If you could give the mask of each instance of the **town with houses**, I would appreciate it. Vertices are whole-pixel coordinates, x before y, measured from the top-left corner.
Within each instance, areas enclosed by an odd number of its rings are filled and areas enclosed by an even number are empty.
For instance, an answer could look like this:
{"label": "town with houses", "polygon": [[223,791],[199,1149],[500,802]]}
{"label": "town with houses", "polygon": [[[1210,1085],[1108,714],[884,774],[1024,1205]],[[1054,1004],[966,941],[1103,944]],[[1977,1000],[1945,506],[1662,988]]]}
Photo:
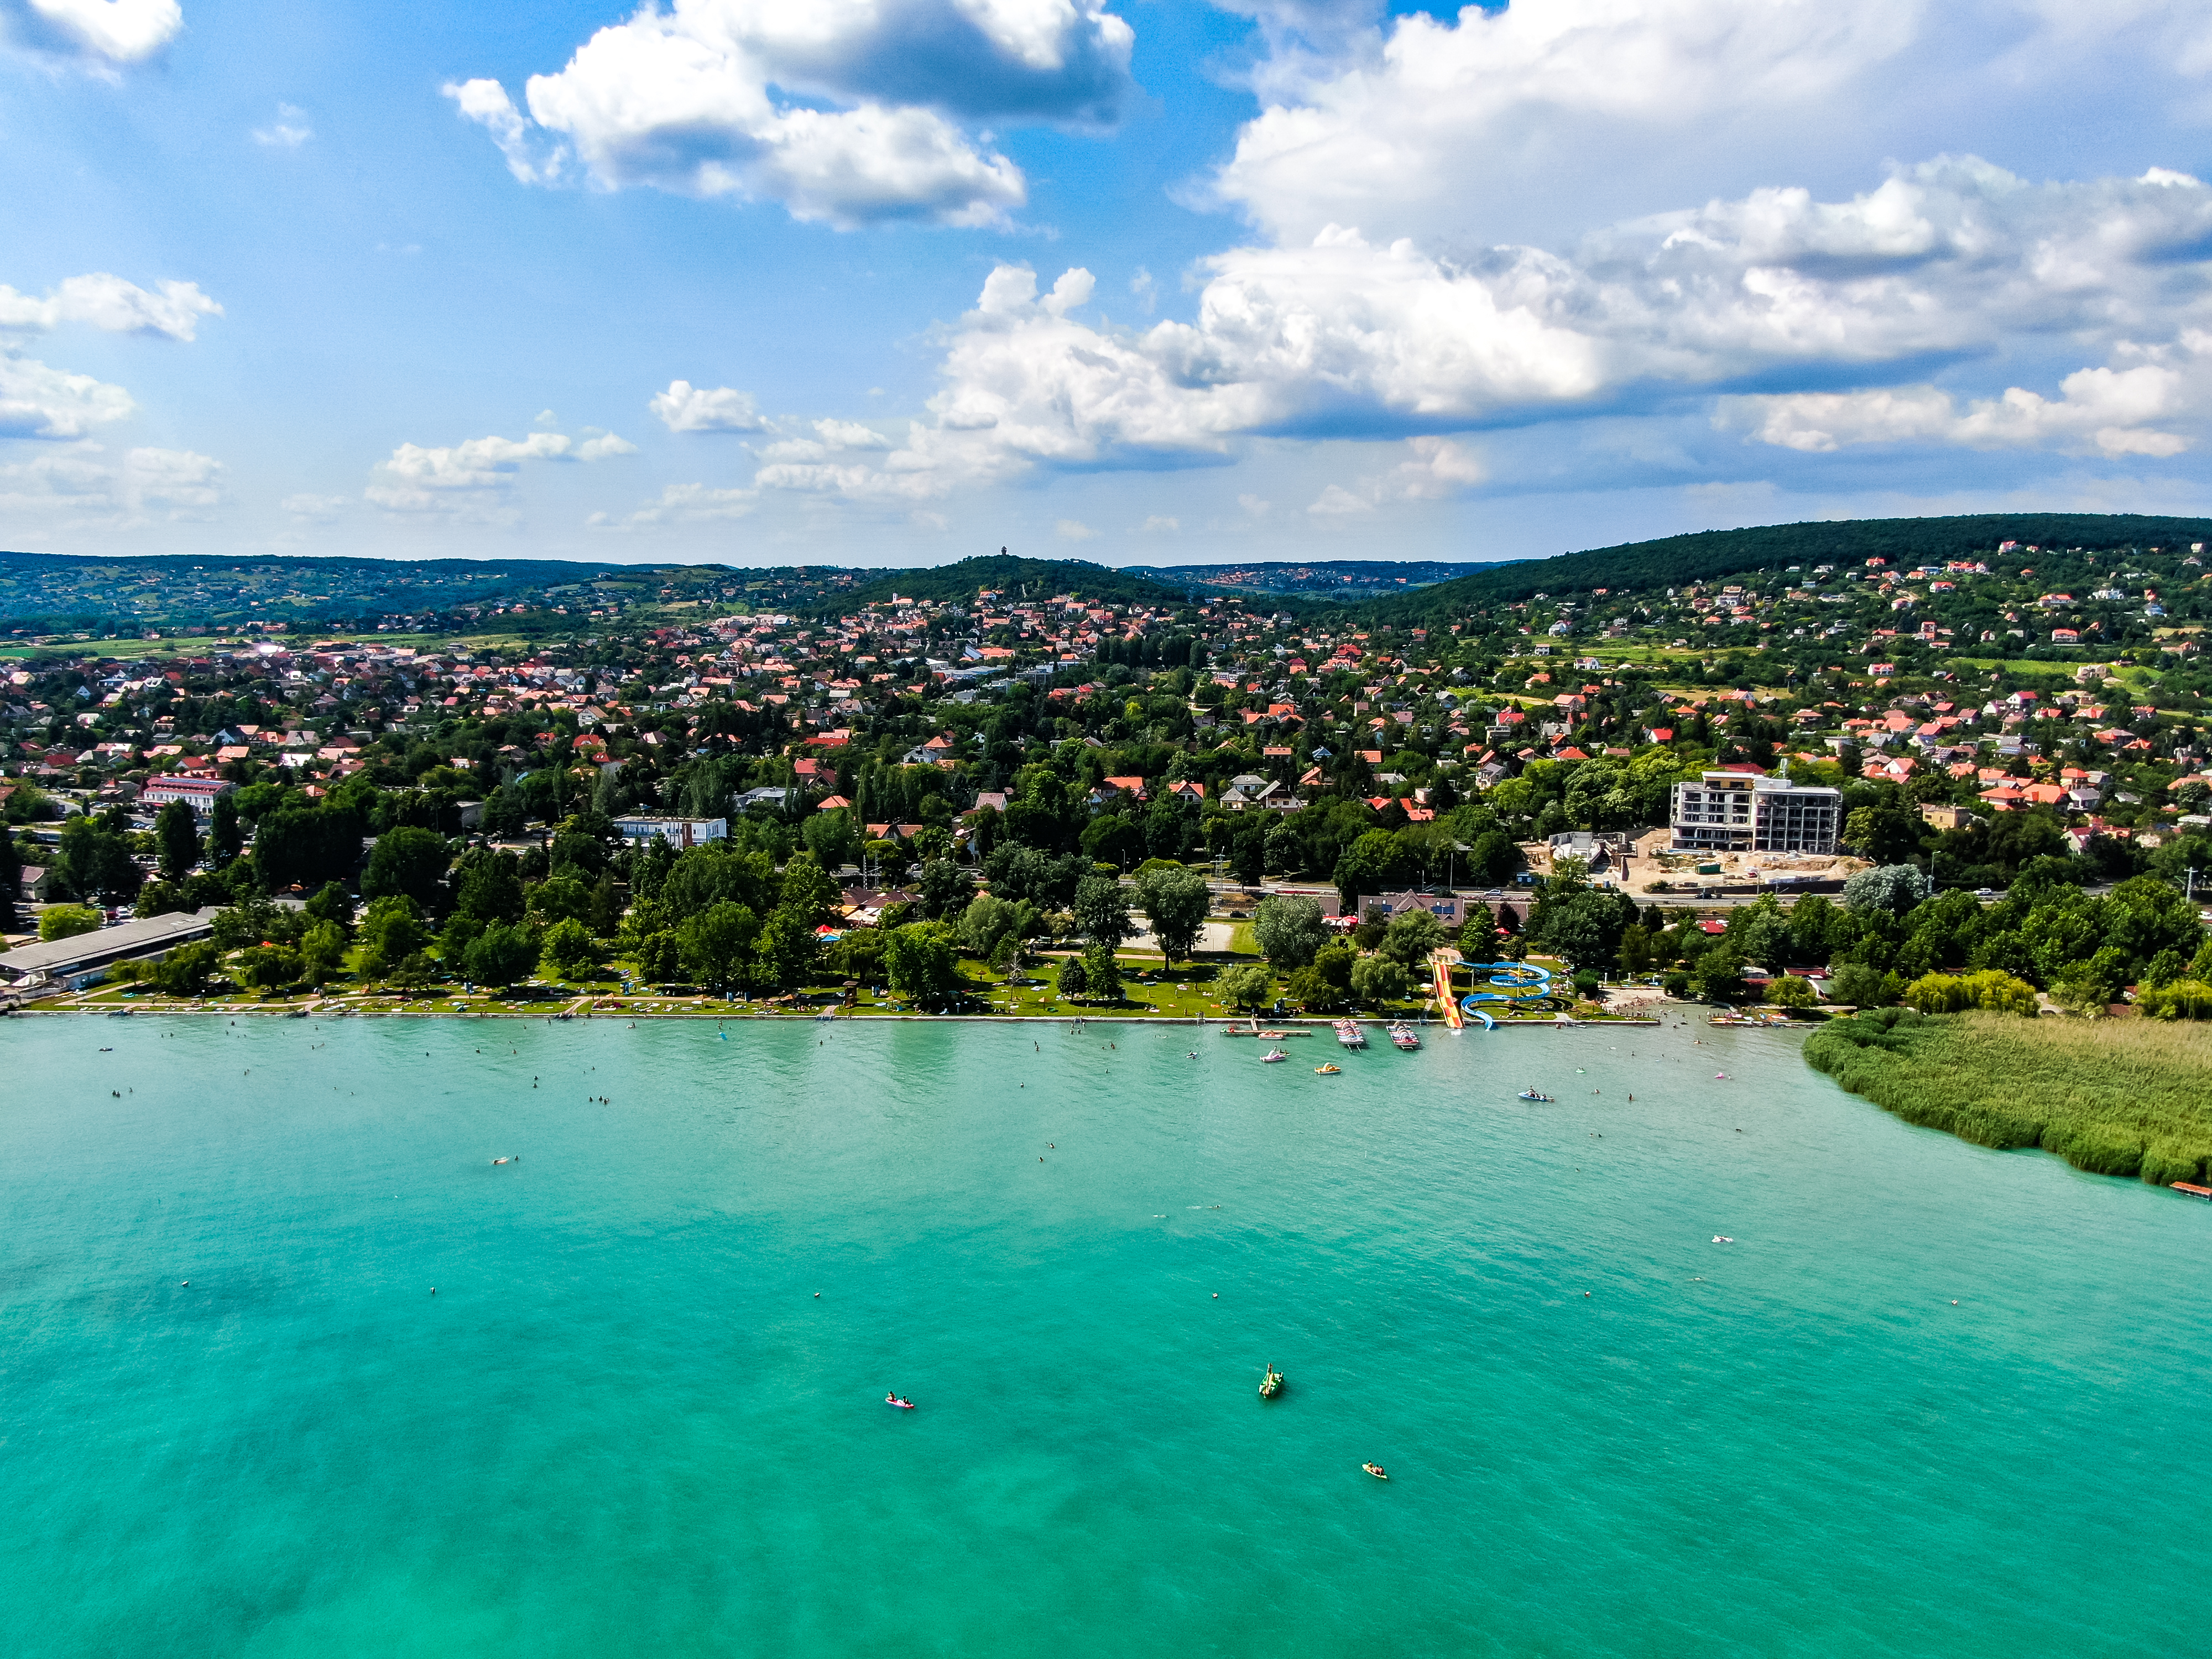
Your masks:
{"label": "town with houses", "polygon": [[1526,1012],[1589,1018],[1660,995],[1802,1016],[1822,1007],[1984,995],[1991,974],[2049,1006],[2180,1009],[2212,971],[2195,904],[2212,842],[2202,632],[2212,606],[2204,525],[2150,540],[2118,519],[2069,519],[2067,544],[1955,520],[1794,526],[1504,565],[1388,568],[1346,599],[1000,556],[924,571],[629,570],[618,597],[522,571],[492,605],[356,615],[343,630],[148,609],[139,588],[82,628],[43,631],[21,609],[0,665],[0,786],[8,906],[0,996],[26,1010],[183,1004],[445,1011],[558,1000],[566,1009],[834,1006],[866,1012],[1435,1014],[1489,962],[1551,963],[1558,991]]}

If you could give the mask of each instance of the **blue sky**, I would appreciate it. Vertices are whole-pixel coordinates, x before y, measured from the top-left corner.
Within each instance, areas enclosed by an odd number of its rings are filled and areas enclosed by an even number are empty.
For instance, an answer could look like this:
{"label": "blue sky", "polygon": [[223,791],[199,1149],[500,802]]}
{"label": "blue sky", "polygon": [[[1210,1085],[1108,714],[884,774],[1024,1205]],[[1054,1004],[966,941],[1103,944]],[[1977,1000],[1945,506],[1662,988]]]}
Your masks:
{"label": "blue sky", "polygon": [[2142,1],[1526,0],[1486,11],[1288,0],[685,0],[641,12],[615,6],[253,8],[193,0],[0,0],[0,546],[74,552],[307,552],[901,564],[997,550],[1140,562],[1258,557],[1517,557],[1702,527],[1827,516],[2019,507],[2212,511],[2212,13]]}

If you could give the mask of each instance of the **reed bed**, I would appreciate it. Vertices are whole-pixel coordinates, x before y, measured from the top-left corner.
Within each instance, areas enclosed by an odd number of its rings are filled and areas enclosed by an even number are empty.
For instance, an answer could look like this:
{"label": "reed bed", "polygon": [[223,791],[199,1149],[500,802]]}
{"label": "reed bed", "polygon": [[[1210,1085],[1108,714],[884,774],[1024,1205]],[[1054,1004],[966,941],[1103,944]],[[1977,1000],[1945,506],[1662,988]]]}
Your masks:
{"label": "reed bed", "polygon": [[1909,1121],[1946,1131],[1993,1149],[2040,1146],[2086,1171],[2138,1177],[2159,1185],[2202,1181],[2212,1153],[2212,1030],[2192,1025],[2131,1020],[2075,1021],[1976,1012],[1924,1018],[1899,1009],[1833,1022],[1807,1040],[1805,1059],[1844,1087]]}

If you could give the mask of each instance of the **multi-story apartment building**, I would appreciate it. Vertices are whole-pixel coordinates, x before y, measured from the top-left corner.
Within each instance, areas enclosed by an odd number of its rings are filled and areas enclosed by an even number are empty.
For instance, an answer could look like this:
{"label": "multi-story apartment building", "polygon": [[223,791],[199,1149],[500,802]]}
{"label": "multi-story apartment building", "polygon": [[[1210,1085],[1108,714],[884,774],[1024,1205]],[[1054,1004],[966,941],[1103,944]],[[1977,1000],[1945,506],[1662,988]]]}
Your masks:
{"label": "multi-story apartment building", "polygon": [[1683,851],[1834,854],[1841,828],[1841,793],[1835,788],[1796,786],[1784,778],[1723,770],[1705,772],[1698,781],[1676,784],[1672,790],[1671,846]]}

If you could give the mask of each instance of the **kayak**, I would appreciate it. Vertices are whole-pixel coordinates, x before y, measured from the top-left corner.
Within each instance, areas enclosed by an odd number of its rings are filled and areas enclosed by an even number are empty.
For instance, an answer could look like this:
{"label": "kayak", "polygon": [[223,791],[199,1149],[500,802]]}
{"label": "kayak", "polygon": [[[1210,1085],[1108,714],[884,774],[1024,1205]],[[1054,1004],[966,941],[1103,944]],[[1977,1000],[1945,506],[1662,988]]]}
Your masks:
{"label": "kayak", "polygon": [[908,1410],[915,1409],[914,1403],[909,1401],[901,1399],[894,1395],[887,1395],[885,1403],[896,1408]]}

